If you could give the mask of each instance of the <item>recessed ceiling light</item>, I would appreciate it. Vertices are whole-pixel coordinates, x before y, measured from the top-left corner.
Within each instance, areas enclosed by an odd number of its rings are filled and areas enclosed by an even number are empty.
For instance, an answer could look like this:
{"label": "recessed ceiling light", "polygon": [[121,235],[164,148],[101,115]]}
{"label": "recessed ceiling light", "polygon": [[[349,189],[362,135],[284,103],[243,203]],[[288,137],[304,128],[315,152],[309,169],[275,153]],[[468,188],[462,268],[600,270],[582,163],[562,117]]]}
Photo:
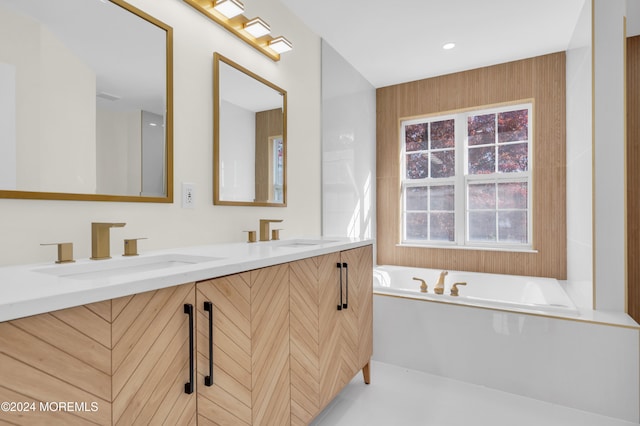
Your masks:
{"label": "recessed ceiling light", "polygon": [[453,49],[456,45],[454,42],[447,42],[441,47],[445,50],[449,50]]}

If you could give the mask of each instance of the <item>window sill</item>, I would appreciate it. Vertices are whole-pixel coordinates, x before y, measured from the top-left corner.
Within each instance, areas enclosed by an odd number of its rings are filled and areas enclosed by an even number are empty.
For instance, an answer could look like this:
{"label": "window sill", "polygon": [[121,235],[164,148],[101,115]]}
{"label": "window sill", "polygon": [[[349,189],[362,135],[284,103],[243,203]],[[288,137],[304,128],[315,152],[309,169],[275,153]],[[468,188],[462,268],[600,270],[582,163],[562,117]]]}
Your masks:
{"label": "window sill", "polygon": [[538,253],[538,250],[527,247],[500,247],[478,246],[469,246],[447,245],[441,245],[409,243],[400,243],[395,245],[398,247],[419,248],[432,249],[455,250],[491,251],[500,252],[536,253]]}

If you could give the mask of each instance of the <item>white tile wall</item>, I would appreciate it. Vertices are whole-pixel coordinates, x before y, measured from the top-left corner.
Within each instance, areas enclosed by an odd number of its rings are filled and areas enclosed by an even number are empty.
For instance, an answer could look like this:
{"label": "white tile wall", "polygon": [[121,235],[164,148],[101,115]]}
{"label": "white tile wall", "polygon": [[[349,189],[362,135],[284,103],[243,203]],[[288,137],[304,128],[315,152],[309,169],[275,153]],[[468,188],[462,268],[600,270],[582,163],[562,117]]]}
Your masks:
{"label": "white tile wall", "polygon": [[[592,283],[592,184],[592,105],[591,34],[591,1],[585,3],[566,54],[566,124],[567,198],[566,202],[567,214],[567,280]],[[592,308],[592,291],[588,291],[589,305]]]}
{"label": "white tile wall", "polygon": [[322,197],[323,236],[343,236],[373,238],[375,231],[375,198],[376,106],[375,88],[366,80],[327,43],[323,39],[322,48]]}
{"label": "white tile wall", "polygon": [[626,308],[625,239],[625,188],[624,89],[624,49],[625,43],[623,25],[626,8],[626,0],[594,0],[594,65],[595,139],[593,156],[594,160],[594,209],[595,265],[594,276],[596,309],[624,312]]}

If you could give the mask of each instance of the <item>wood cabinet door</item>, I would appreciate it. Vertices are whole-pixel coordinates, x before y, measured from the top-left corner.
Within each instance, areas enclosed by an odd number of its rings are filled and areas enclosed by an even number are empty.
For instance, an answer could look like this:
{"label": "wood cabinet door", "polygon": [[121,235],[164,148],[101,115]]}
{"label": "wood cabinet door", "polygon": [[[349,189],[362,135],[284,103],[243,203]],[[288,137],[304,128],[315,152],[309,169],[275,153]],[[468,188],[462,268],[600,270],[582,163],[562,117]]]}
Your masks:
{"label": "wood cabinet door", "polygon": [[[111,357],[110,353],[111,337],[111,300],[0,323],[0,400],[6,405],[0,413],[0,422],[19,425],[83,425],[88,424],[109,425],[111,421]],[[62,406],[72,402],[72,407]]]}
{"label": "wood cabinet door", "polygon": [[354,370],[354,374],[368,364],[372,355],[373,345],[373,268],[372,245],[344,251],[340,254],[342,262],[347,264],[348,275],[349,304],[348,309],[349,332],[348,336],[352,338],[353,334],[352,329],[357,330],[354,342],[356,349],[351,360]]}
{"label": "wood cabinet door", "polygon": [[[252,387],[251,336],[251,274],[247,272],[197,283],[196,293],[197,317],[197,337],[198,349],[197,353],[198,425],[252,425],[252,404],[251,391]],[[205,385],[205,379],[209,375],[213,383],[209,386]],[[205,302],[211,303],[212,310],[205,310]],[[212,328],[212,339],[209,335],[210,319]],[[213,371],[210,371],[210,359],[213,363]],[[212,358],[208,351],[212,349]]]}
{"label": "wood cabinet door", "polygon": [[[293,425],[306,425],[336,396],[361,368],[367,365],[372,353],[372,247],[367,247],[300,260],[290,264],[290,287],[291,397],[291,421]],[[342,272],[342,293],[339,281]]]}
{"label": "wood cabinet door", "polygon": [[[344,387],[353,378],[355,365],[354,355],[357,338],[357,330],[350,318],[351,314],[346,295],[346,283],[343,270],[337,266],[341,263],[340,253],[324,256],[319,265],[320,319],[319,323],[320,349],[320,371],[321,407],[326,406]],[[341,271],[343,277],[341,286]],[[343,308],[346,303],[347,308]]]}
{"label": "wood cabinet door", "polygon": [[[291,374],[291,425],[307,425],[321,410],[327,397],[332,391],[333,384],[338,381],[336,377],[337,372],[330,370],[331,354],[337,351],[341,343],[340,331],[331,334],[330,329],[338,329],[337,305],[339,297],[336,265],[339,259],[338,253],[309,258],[290,263],[290,352]],[[321,289],[331,293],[321,296]],[[323,376],[324,371],[331,371],[330,376]]]}
{"label": "wood cabinet door", "polygon": [[355,365],[354,354],[356,341],[356,330],[346,328],[349,324],[346,317],[348,310],[341,307],[346,303],[344,281],[342,291],[340,287],[340,253],[326,254],[290,263],[291,319],[291,378],[292,424],[304,425],[309,423],[335,396],[353,376],[351,364]]}
{"label": "wood cabinet door", "polygon": [[133,295],[112,300],[112,369],[113,425],[154,424],[188,425],[196,423],[196,394],[185,394],[185,384],[190,378],[190,354],[189,317],[185,312],[185,304],[193,305],[195,301],[194,283],[177,286]]}
{"label": "wood cabinet door", "polygon": [[[216,425],[290,425],[289,308],[289,265],[278,265],[197,283],[198,373],[198,423]],[[210,375],[209,342],[213,342],[213,369]],[[212,313],[212,340],[209,339],[209,314]],[[213,377],[211,386],[205,386],[205,376]],[[204,307],[204,302],[211,302],[213,308],[211,312]]]}
{"label": "wood cabinet door", "polygon": [[252,359],[252,418],[254,426],[286,426],[290,424],[290,329],[289,298],[289,264],[284,264],[251,271]]}

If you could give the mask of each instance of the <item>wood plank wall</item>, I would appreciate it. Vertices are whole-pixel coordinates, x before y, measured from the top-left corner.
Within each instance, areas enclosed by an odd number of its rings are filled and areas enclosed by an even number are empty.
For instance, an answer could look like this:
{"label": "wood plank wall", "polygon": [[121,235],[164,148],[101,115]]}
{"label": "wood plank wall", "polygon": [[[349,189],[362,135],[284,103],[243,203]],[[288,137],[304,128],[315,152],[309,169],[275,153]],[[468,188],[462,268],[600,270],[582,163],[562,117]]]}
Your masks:
{"label": "wood plank wall", "polygon": [[272,201],[271,197],[273,177],[272,174],[272,163],[271,159],[273,152],[269,142],[271,137],[283,135],[283,113],[281,108],[270,110],[255,113],[256,123],[255,162],[255,201],[260,202],[265,202]]}
{"label": "wood plank wall", "polygon": [[[387,264],[550,277],[566,280],[566,201],[565,52],[553,54],[407,83],[377,89],[377,264]],[[533,244],[537,253],[403,247],[397,245],[401,240],[400,195],[400,157],[399,124],[401,118],[484,106],[534,98],[533,210]]]}
{"label": "wood plank wall", "polygon": [[633,319],[640,323],[640,260],[640,206],[640,155],[640,36],[627,38],[627,68],[626,72],[627,84],[627,150],[626,154],[627,162],[627,238],[628,312]]}

